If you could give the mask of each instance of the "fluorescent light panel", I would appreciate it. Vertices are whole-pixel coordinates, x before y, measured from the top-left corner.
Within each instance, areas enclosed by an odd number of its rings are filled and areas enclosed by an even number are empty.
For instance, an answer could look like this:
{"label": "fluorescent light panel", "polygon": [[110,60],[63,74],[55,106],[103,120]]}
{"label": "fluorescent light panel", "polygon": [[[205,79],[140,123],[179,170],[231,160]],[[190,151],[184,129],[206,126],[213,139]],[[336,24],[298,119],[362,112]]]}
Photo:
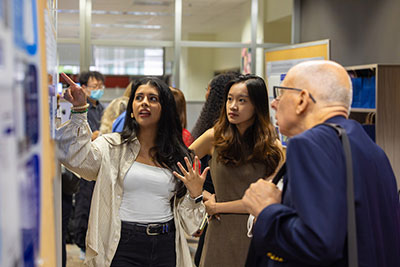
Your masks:
{"label": "fluorescent light panel", "polygon": [[[174,16],[174,14],[172,13],[166,12],[162,12],[142,11],[116,11],[96,10],[92,10],[92,14],[101,15],[124,15],[143,16]],[[58,13],[71,14],[79,14],[79,10],[71,9],[58,9],[57,11]]]}

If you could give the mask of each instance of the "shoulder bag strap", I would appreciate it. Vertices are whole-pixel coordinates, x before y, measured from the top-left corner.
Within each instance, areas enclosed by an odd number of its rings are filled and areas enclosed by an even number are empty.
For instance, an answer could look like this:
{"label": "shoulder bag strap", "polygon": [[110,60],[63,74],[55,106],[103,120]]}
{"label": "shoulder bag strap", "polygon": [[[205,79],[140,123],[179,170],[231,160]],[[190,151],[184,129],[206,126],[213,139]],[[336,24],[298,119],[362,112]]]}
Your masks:
{"label": "shoulder bag strap", "polygon": [[347,224],[348,254],[348,267],[358,267],[358,253],[357,248],[356,225],[355,209],[354,190],[354,183],[352,161],[351,151],[350,147],[350,143],[347,135],[345,130],[339,125],[331,123],[322,123],[334,129],[335,129],[341,141],[345,155],[346,165],[347,187],[346,185],[347,207]]}

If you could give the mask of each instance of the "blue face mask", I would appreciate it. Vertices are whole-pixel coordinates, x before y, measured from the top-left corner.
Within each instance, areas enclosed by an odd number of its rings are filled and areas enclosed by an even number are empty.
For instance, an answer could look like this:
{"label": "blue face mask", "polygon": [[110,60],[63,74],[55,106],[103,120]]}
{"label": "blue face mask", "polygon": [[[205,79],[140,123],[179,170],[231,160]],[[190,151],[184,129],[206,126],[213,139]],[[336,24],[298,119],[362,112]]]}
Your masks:
{"label": "blue face mask", "polygon": [[104,93],[104,89],[100,89],[98,90],[92,90],[91,93],[90,97],[93,99],[98,100],[100,100]]}

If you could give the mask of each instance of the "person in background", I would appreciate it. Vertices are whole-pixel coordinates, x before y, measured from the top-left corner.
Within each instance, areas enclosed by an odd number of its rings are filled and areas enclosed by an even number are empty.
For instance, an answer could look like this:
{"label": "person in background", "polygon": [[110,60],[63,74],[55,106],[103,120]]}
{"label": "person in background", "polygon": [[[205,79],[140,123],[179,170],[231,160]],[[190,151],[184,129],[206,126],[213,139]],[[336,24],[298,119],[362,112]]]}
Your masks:
{"label": "person in background", "polygon": [[169,87],[173,94],[177,108],[177,110],[182,127],[182,136],[184,143],[188,148],[193,141],[193,138],[188,130],[186,129],[187,125],[187,124],[186,101],[183,92],[177,88]]}
{"label": "person in background", "polygon": [[87,102],[89,103],[88,118],[88,122],[93,134],[92,136],[92,140],[96,139],[99,134],[99,131],[101,122],[101,118],[103,114],[104,108],[100,101],[104,93],[105,85],[104,86],[105,79],[103,75],[99,72],[95,71],[91,71],[87,72],[82,72],[79,76],[79,82],[83,90],[87,96]]}
{"label": "person in background", "polygon": [[[134,82],[127,108],[123,132],[100,135],[96,140],[91,141],[91,132],[87,122],[87,113],[86,96],[82,88],[74,83],[68,76],[64,75],[70,86],[65,95],[65,99],[73,104],[71,120],[58,129],[56,135],[58,150],[58,157],[63,164],[86,179],[97,180],[93,196],[86,243],[86,264],[90,266],[108,267],[145,266],[187,267],[192,264],[188,245],[184,233],[191,235],[198,229],[205,215],[205,209],[201,195],[207,169],[200,175],[198,168],[199,159],[195,157],[193,170],[193,155],[182,141],[182,129],[178,116],[174,99],[171,91],[166,84],[157,78],[147,77]],[[181,164],[176,162],[185,162],[186,168]]]}
{"label": "person in background", "polygon": [[385,267],[400,266],[400,205],[395,177],[389,161],[383,150],[371,140],[358,122],[348,119],[352,96],[352,85],[347,71],[340,65],[332,61],[317,61],[302,62],[291,68],[280,86],[274,87],[274,99],[271,105],[276,111],[277,123],[282,134],[290,137],[287,149],[287,171],[284,177],[283,193],[271,182],[260,180],[250,186],[243,198],[243,203],[247,210],[257,218],[253,229],[253,237],[246,266],[328,266],[343,267],[348,266],[347,235],[346,161],[341,142],[335,130],[321,123],[331,123],[341,126],[347,133],[350,142],[353,172],[355,216],[358,253],[358,267]]}
{"label": "person in background", "polygon": [[275,173],[283,158],[281,147],[274,128],[270,121],[267,89],[263,79],[254,75],[242,75],[229,82],[226,87],[224,104],[217,123],[198,138],[193,143],[189,148],[193,150],[196,155],[201,158],[206,155],[212,156],[210,162],[211,174],[216,194],[208,196],[205,202],[207,213],[211,216],[219,215],[219,220],[214,219],[209,222],[203,249],[200,266],[243,266],[245,262],[250,240],[247,236],[247,227],[248,213],[243,204],[241,199],[246,189],[260,177],[268,177]]}
{"label": "person in background", "polygon": [[[88,123],[92,132],[92,141],[96,139],[99,135],[100,124],[104,109],[103,105],[101,104],[100,100],[104,93],[104,77],[100,72],[94,71],[90,71],[88,72],[83,72],[80,74],[78,79],[83,91],[87,97],[87,102],[89,106],[87,114]],[[79,190],[75,195],[75,211],[73,219],[75,228],[74,234],[75,242],[81,250],[83,252],[85,252],[85,242],[92,196],[95,183],[94,181],[89,181],[82,179],[79,182]],[[80,257],[83,258],[84,254]]]}
{"label": "person in background", "polygon": [[114,99],[110,103],[106,108],[103,113],[101,120],[100,128],[99,130],[101,134],[110,133],[112,132],[112,129],[113,123],[118,116],[124,112],[125,112],[129,98],[130,94],[131,94],[132,82],[130,82],[128,86],[126,88],[122,96]]}
{"label": "person in background", "polygon": [[[226,72],[228,73],[223,73],[216,76],[210,81],[207,87],[206,96],[205,94],[206,101],[203,106],[201,112],[197,121],[192,131],[193,133],[193,138],[196,139],[200,136],[207,130],[213,127],[215,123],[220,115],[224,102],[225,88],[228,82],[239,76],[239,73],[231,72]],[[207,229],[207,225],[200,235],[194,259],[195,265],[199,266],[201,256],[204,242],[205,234]],[[208,172],[204,185],[203,190],[204,190],[203,195],[209,195],[215,193],[210,172]],[[208,166],[208,162],[211,157],[207,155],[201,158],[201,169],[203,170]]]}

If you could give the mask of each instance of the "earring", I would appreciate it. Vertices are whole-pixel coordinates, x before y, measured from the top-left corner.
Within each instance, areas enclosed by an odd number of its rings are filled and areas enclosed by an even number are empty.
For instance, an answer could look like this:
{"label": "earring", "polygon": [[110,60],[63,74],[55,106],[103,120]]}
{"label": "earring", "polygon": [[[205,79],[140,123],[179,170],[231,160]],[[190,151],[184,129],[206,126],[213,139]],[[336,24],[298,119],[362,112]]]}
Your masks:
{"label": "earring", "polygon": [[134,118],[134,115],[132,111],[131,116],[131,118]]}

